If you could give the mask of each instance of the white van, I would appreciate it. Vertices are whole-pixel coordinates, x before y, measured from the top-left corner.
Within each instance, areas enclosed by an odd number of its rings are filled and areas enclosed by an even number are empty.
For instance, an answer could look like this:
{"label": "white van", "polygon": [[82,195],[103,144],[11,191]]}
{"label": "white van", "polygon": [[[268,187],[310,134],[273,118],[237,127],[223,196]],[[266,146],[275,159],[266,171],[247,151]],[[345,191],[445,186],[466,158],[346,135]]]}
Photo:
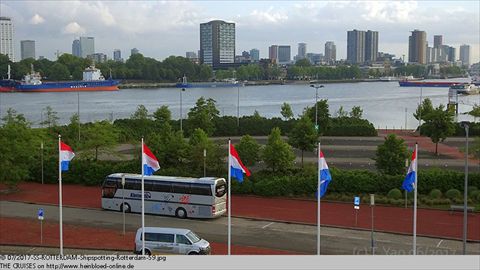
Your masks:
{"label": "white van", "polygon": [[[211,248],[209,242],[201,238],[189,229],[173,228],[151,227],[145,227],[145,255],[164,254],[199,255],[207,255],[211,253]],[[135,248],[134,253],[138,254],[142,254],[142,228],[138,228],[135,239]]]}

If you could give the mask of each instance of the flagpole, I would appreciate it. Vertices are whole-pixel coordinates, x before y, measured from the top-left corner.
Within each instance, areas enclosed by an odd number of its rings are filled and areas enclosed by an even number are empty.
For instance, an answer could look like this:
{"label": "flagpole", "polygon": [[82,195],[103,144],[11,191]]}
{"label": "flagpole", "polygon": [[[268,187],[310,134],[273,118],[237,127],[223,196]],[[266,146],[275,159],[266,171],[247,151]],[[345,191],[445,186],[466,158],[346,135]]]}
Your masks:
{"label": "flagpole", "polygon": [[317,255],[320,255],[320,209],[321,203],[320,205],[321,195],[321,179],[320,164],[320,160],[321,146],[319,141],[318,143],[318,147],[317,160],[318,166],[317,173],[318,171],[317,190]]}
{"label": "flagpole", "polygon": [[142,232],[142,255],[145,255],[145,226],[144,199],[144,162],[143,158],[144,154],[144,139],[142,136],[141,143],[141,169],[141,175],[142,173],[141,182],[141,189],[142,193],[141,196],[141,200],[142,208],[141,206],[142,212],[141,212]]}
{"label": "flagpole", "polygon": [[60,251],[60,255],[63,255],[63,224],[62,203],[62,182],[61,153],[61,136],[59,133],[58,138],[58,143],[59,159],[58,163],[59,175],[59,229]]}
{"label": "flagpole", "polygon": [[415,174],[414,193],[414,207],[413,226],[413,255],[416,255],[416,246],[417,218],[417,198],[418,178],[418,145],[416,142],[415,147],[415,157],[416,161],[415,166]]}
{"label": "flagpole", "polygon": [[230,155],[231,155],[230,151],[231,147],[231,141],[229,138],[228,147],[228,255],[231,255],[231,160]]}

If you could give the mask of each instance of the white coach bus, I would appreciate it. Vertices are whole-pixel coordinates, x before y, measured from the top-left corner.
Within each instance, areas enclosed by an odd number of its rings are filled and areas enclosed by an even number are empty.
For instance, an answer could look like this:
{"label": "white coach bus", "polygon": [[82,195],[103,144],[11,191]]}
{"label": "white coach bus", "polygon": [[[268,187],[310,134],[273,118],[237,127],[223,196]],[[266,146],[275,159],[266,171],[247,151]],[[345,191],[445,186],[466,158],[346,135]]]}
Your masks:
{"label": "white coach bus", "polygon": [[[180,218],[214,218],[220,216],[226,212],[226,182],[224,178],[215,178],[211,177],[197,178],[162,176],[144,176],[145,204],[145,213],[151,214],[168,215],[176,216]],[[102,185],[102,209],[141,213],[141,175],[137,174],[129,174],[118,173],[107,176]]]}

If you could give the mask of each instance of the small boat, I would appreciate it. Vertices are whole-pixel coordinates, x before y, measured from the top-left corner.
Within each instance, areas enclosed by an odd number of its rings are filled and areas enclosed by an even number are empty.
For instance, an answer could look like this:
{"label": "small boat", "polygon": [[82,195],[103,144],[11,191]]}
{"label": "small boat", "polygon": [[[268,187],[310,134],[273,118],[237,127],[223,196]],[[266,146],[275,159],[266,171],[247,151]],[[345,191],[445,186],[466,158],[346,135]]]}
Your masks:
{"label": "small boat", "polygon": [[191,83],[187,82],[187,80],[185,76],[184,76],[182,80],[182,82],[177,83],[176,86],[178,88],[213,88],[236,87],[243,86],[244,84],[234,79],[226,79],[221,81],[209,82],[197,82]]}
{"label": "small boat", "polygon": [[477,86],[471,83],[458,83],[460,84],[455,84],[451,86],[450,85],[449,92],[455,92],[458,94],[468,95],[471,94],[478,94],[480,89],[480,87]]}

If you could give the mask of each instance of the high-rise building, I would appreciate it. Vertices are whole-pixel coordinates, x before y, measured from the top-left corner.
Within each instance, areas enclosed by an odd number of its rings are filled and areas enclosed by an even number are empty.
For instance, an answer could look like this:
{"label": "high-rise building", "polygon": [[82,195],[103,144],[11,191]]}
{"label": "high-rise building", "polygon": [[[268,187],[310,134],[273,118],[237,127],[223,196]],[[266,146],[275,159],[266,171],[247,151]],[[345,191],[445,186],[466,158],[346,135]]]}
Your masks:
{"label": "high-rise building", "polygon": [[325,51],[324,53],[325,57],[325,61],[332,63],[336,61],[336,46],[333,41],[327,41],[325,44]]}
{"label": "high-rise building", "polygon": [[250,52],[250,56],[252,61],[254,62],[258,62],[260,60],[259,51],[258,49],[251,49]]}
{"label": "high-rise building", "polygon": [[72,55],[79,57],[81,57],[80,41],[79,39],[75,39],[72,44]]}
{"label": "high-rise building", "polygon": [[291,46],[287,45],[282,45],[278,46],[278,63],[281,64],[289,64],[291,61]]}
{"label": "high-rise building", "polygon": [[307,44],[305,43],[298,43],[298,49],[297,60],[303,59],[306,58],[307,50]]}
{"label": "high-rise building", "polygon": [[376,61],[377,60],[378,50],[378,31],[374,31],[368,30],[365,34],[365,61],[371,63]]}
{"label": "high-rise building", "polygon": [[197,54],[194,52],[189,51],[191,52],[186,52],[186,58],[190,59],[194,59],[197,58]]}
{"label": "high-rise building", "polygon": [[278,56],[278,45],[271,45],[269,48],[269,59],[274,60],[272,61],[277,62]]}
{"label": "high-rise building", "polygon": [[231,64],[235,63],[235,23],[230,23],[219,20],[215,20],[209,22],[200,24],[200,59],[201,63],[206,64],[213,67],[214,69],[226,64]]}
{"label": "high-rise building", "polygon": [[114,49],[113,54],[113,60],[116,61],[120,62],[123,61],[121,55],[121,50],[119,49]]}
{"label": "high-rise building", "polygon": [[137,54],[139,54],[139,50],[136,48],[132,48],[131,51],[131,55],[130,56]]}
{"label": "high-rise building", "polygon": [[460,60],[462,63],[462,65],[469,66],[470,64],[470,46],[465,44],[464,44],[460,46]]}
{"label": "high-rise building", "polygon": [[311,64],[316,65],[320,64],[324,59],[323,54],[319,53],[307,53],[305,58],[309,60]]}
{"label": "high-rise building", "polygon": [[364,63],[365,59],[365,31],[360,31],[355,29],[347,32],[347,60],[349,63],[356,64],[360,64]]}
{"label": "high-rise building", "polygon": [[23,40],[20,42],[21,46],[21,60],[28,59],[26,58],[31,58],[35,59],[35,41],[31,40]]}
{"label": "high-rise building", "polygon": [[10,60],[10,61],[14,62],[15,61],[14,52],[13,39],[14,35],[12,19],[8,17],[0,17],[0,54],[3,54],[8,56]]}
{"label": "high-rise building", "polygon": [[95,53],[88,55],[87,58],[92,60],[94,64],[95,63],[103,63],[107,61],[107,55],[103,53]]}
{"label": "high-rise building", "polygon": [[447,60],[450,62],[455,62],[456,60],[456,48],[448,46],[448,52],[447,56],[448,54]]}
{"label": "high-rise building", "polygon": [[434,46],[432,47],[437,48],[438,48],[443,45],[443,36],[441,35],[434,35]]}
{"label": "high-rise building", "polygon": [[409,56],[408,61],[414,63],[422,64],[426,64],[426,53],[427,45],[426,36],[426,32],[424,31],[417,30],[415,29],[412,33],[412,34],[409,38]]}
{"label": "high-rise building", "polygon": [[80,55],[82,58],[86,58],[89,55],[91,55],[95,53],[94,38],[95,37],[80,37]]}

